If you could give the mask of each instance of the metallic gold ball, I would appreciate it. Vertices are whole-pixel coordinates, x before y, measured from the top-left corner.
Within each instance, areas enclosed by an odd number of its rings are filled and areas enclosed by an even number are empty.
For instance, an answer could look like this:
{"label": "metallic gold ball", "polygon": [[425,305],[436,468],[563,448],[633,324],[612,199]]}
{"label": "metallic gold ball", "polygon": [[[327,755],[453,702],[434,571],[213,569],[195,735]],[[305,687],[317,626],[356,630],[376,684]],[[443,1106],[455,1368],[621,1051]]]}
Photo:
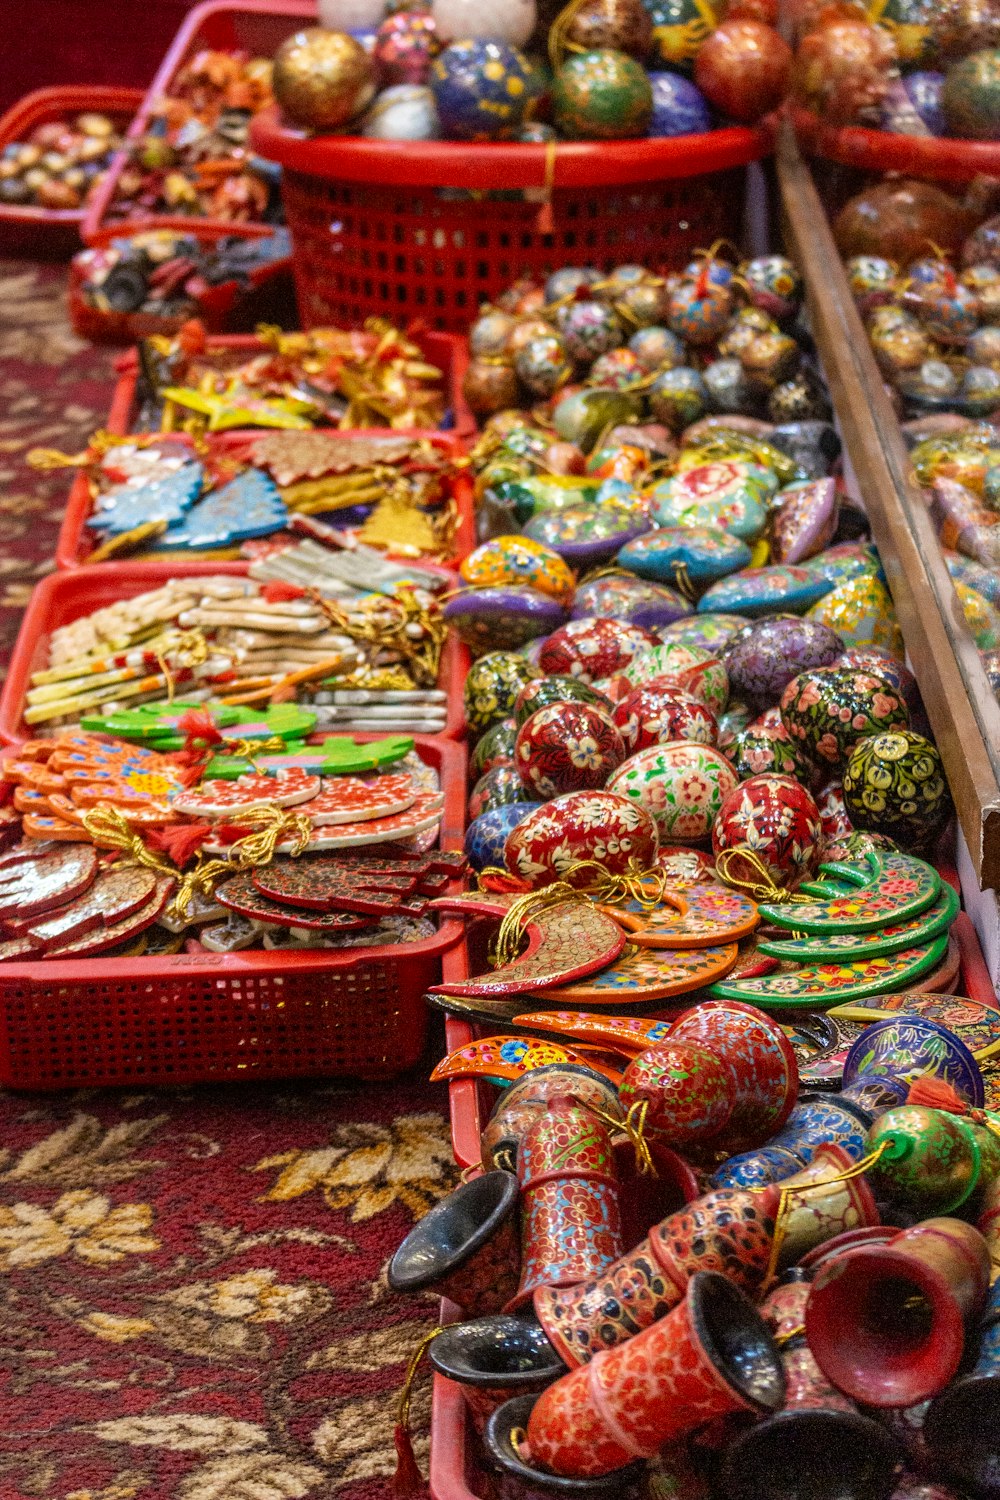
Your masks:
{"label": "metallic gold ball", "polygon": [[344,33],[316,27],[302,30],[289,37],[277,51],[274,62],[273,81],[274,93],[285,115],[296,125],[322,130],[334,129],[348,121],[367,107],[376,92],[373,66],[368,55],[358,42]]}

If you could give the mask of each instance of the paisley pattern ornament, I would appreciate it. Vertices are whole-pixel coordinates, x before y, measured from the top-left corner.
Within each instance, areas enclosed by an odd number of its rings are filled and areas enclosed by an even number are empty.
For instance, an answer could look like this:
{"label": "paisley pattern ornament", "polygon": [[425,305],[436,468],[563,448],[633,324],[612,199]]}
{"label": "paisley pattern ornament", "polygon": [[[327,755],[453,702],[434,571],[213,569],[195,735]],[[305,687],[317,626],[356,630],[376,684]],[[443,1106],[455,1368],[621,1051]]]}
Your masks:
{"label": "paisley pattern ornament", "polygon": [[724,800],[737,784],[735,772],[721,752],[709,746],[678,741],[652,746],[633,756],[609,779],[608,788],[638,802],[655,817],[661,839],[670,842],[684,842],[706,838]]}

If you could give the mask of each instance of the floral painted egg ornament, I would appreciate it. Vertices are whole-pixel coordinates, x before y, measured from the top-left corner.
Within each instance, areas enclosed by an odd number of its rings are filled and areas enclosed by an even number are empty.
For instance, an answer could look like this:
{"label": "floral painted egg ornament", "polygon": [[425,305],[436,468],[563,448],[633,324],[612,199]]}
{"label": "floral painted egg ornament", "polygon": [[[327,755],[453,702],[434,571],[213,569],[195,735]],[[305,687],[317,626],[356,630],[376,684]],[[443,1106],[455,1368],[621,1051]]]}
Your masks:
{"label": "floral painted egg ornament", "polygon": [[519,691],[538,674],[524,657],[508,652],[493,652],[479,658],[470,668],[465,681],[463,697],[466,723],[472,733],[478,735],[512,713]]}
{"label": "floral painted egg ornament", "polygon": [[729,854],[725,868],[726,877],[760,883],[759,861],[775,884],[792,887],[813,874],[818,864],[822,832],[819,808],[810,793],[794,777],[779,775],[757,775],[749,778],[726,797],[712,825],[712,848],[717,857],[726,851],[745,850],[755,858],[748,860]]}
{"label": "floral painted egg ornament", "polygon": [[592,879],[593,871],[578,871],[574,868],[580,861],[595,861],[612,875],[646,871],[654,865],[659,847],[656,821],[647,809],[629,798],[606,789],[589,792],[576,792],[555,798],[520,822],[507,839],[503,859],[510,873],[537,889],[561,878],[573,884],[585,885]]}
{"label": "floral painted egg ornament", "polygon": [[583,682],[592,683],[612,676],[628,667],[636,653],[656,644],[655,636],[644,628],[605,618],[585,618],[571,621],[552,633],[539,654],[539,666],[543,672],[579,677]]}
{"label": "floral painted egg ornament", "polygon": [[843,765],[859,740],[885,730],[909,727],[909,712],[903,700],[883,679],[861,672],[830,668],[804,672],[788,683],[780,703],[781,718],[792,738],[810,758],[821,764],[836,767]]}
{"label": "floral painted egg ornament", "polygon": [[665,842],[686,842],[706,839],[725,798],[737,785],[736,773],[722,752],[712,747],[685,741],[676,741],[652,746],[630,757],[609,780],[606,790],[619,793],[635,801],[655,818],[660,837]]}
{"label": "floral painted egg ornament", "polygon": [[855,746],[844,769],[843,790],[845,808],[855,829],[887,835],[907,850],[927,847],[940,832],[951,812],[951,801],[939,753],[931,741],[909,729],[895,729],[866,737]]}
{"label": "floral painted egg ornament", "polygon": [[718,724],[715,716],[707,706],[692,694],[654,685],[636,687],[616,704],[613,716],[628,755],[653,745],[672,740],[683,740],[712,745],[718,740]]}
{"label": "floral painted egg ornament", "polygon": [[541,800],[566,793],[600,788],[624,760],[626,752],[621,734],[610,716],[585,703],[558,703],[536,710],[519,728],[515,750],[515,764],[529,794]]}

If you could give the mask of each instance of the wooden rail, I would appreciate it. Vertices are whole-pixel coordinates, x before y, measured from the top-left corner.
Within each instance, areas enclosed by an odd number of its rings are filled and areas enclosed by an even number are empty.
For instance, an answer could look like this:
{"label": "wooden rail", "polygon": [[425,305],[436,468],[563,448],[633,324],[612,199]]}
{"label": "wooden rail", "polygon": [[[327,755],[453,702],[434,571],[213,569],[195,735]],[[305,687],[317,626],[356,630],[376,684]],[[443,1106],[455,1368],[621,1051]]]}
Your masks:
{"label": "wooden rail", "polygon": [[811,173],[787,124],[778,143],[777,168],[786,246],[806,279],[808,312],[845,445],[889,583],[912,664],[944,764],[980,886],[1000,889],[1000,705],[993,695],[949,575],[894,412],[852,298],[831,230]]}

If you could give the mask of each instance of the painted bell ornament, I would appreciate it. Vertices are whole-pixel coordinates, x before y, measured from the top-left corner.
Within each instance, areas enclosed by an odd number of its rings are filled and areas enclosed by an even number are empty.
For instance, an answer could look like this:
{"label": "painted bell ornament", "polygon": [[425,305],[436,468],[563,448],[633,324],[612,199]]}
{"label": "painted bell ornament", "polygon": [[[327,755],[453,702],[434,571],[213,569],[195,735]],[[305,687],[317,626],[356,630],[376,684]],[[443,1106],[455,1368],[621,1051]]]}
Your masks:
{"label": "painted bell ornament", "polygon": [[389,1263],[389,1283],[395,1291],[415,1293],[432,1289],[465,1309],[471,1315],[500,1310],[516,1288],[519,1259],[517,1240],[518,1182],[511,1173],[494,1171],[468,1181],[434,1206],[404,1240]]}

